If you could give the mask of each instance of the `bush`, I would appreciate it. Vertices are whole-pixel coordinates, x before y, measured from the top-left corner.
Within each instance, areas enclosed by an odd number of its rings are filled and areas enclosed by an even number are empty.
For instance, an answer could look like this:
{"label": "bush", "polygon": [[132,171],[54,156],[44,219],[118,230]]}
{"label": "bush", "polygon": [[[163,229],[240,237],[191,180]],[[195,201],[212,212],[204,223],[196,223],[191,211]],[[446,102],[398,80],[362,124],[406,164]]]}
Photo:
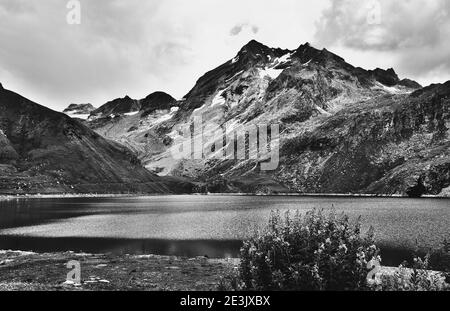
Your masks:
{"label": "bush", "polygon": [[431,253],[422,258],[418,256],[414,258],[412,266],[409,269],[407,263],[405,263],[396,270],[393,275],[388,275],[386,274],[381,276],[381,282],[374,288],[375,290],[390,291],[441,291],[450,290],[450,286],[446,281],[446,275],[440,271],[431,271],[430,261]]}
{"label": "bush", "polygon": [[433,251],[430,253],[429,264],[431,269],[439,271],[445,272],[447,276],[447,282],[450,283],[450,242],[446,240],[445,239],[440,249]]}
{"label": "bush", "polygon": [[379,250],[373,243],[373,229],[365,237],[361,236],[361,228],[359,219],[352,224],[344,214],[337,216],[333,211],[326,217],[322,211],[313,210],[302,216],[298,211],[292,218],[288,211],[283,219],[278,212],[272,212],[268,226],[263,232],[244,242],[240,255],[241,259],[238,271],[221,282],[219,289],[236,290],[366,290],[370,289],[366,278],[370,269],[367,269],[368,262],[375,258],[381,260],[378,255]]}

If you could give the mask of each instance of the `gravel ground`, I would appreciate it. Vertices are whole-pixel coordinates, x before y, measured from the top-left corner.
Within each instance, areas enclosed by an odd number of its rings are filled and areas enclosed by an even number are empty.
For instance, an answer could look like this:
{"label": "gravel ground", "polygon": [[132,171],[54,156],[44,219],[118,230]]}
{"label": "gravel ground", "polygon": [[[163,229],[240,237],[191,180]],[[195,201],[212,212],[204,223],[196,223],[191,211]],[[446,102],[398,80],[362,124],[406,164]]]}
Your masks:
{"label": "gravel ground", "polygon": [[[156,291],[201,290],[207,291],[216,289],[221,277],[231,271],[238,262],[234,259],[210,259],[202,257],[194,258],[186,258],[150,255],[142,256],[125,255],[121,256],[66,253],[37,254],[33,253],[8,251],[0,251],[0,291],[17,290],[89,290],[152,290]],[[69,270],[66,265],[71,260],[79,261],[81,268],[81,285],[76,285],[66,281]]]}

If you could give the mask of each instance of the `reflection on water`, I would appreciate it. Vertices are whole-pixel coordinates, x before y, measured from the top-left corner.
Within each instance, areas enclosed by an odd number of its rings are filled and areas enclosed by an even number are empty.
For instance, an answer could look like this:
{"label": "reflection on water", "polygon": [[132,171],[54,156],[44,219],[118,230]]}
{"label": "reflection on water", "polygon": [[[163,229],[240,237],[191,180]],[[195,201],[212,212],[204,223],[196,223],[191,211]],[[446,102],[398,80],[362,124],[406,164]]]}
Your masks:
{"label": "reflection on water", "polygon": [[238,254],[241,241],[267,222],[271,210],[299,210],[304,212],[314,208],[332,209],[332,205],[338,211],[344,211],[352,218],[363,217],[363,229],[367,230],[369,225],[375,226],[377,241],[383,246],[384,256],[393,259],[404,255],[401,250],[414,249],[417,243],[423,247],[437,247],[446,238],[450,238],[450,215],[449,200],[426,199],[370,198],[319,197],[283,197],[215,196],[157,196],[152,197],[100,198],[20,199],[0,202],[0,249],[17,249],[44,252],[73,250],[96,253],[143,254],[157,254],[186,256],[233,257]]}
{"label": "reflection on water", "polygon": [[206,256],[212,258],[234,258],[238,257],[242,242],[238,240],[223,241],[211,240],[183,240],[133,239],[101,238],[53,238],[10,236],[8,237],[0,236],[0,244],[4,249],[25,250],[32,250],[39,244],[39,252],[46,252],[69,251],[93,253],[110,253],[119,255],[132,254],[138,255],[147,254],[153,254],[188,257]]}

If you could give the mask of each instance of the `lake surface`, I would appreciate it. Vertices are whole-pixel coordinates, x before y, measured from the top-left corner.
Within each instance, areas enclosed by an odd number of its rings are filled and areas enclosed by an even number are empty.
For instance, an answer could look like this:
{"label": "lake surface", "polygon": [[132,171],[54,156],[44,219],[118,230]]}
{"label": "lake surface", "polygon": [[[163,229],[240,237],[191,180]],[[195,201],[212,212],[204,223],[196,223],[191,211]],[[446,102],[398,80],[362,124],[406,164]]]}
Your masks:
{"label": "lake surface", "polygon": [[332,197],[260,196],[152,196],[148,197],[70,198],[15,199],[0,201],[0,249],[28,250],[39,252],[68,251],[68,250],[95,253],[138,254],[153,254],[187,256],[237,257],[242,240],[254,233],[256,229],[265,225],[272,210],[298,210],[305,212],[314,208],[322,208],[328,210],[345,211],[353,220],[362,215],[363,229],[367,230],[370,224],[374,226],[377,241],[382,248],[384,262],[399,263],[418,245],[425,248],[437,248],[445,238],[450,239],[450,199],[362,198]]}

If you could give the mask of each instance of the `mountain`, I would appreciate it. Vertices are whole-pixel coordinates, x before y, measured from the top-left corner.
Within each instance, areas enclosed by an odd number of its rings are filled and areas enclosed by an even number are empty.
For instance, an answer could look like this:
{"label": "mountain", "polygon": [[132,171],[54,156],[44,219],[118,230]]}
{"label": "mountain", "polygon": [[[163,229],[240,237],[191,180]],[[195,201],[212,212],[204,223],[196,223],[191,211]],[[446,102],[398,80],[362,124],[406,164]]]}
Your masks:
{"label": "mountain", "polygon": [[176,99],[170,95],[166,93],[162,92],[154,92],[145,98],[140,101],[141,105],[141,109],[140,110],[144,112],[144,116],[148,115],[158,110],[169,110],[173,107],[176,107]]}
{"label": "mountain", "polygon": [[[91,116],[85,124],[104,137],[111,139],[127,147],[138,155],[143,164],[151,171],[155,173],[162,173],[159,167],[154,168],[150,165],[154,162],[153,156],[160,156],[161,152],[168,152],[168,147],[172,141],[166,136],[162,137],[157,129],[162,126],[175,115],[179,108],[178,103],[173,97],[166,93],[162,92],[155,92],[140,100],[135,101],[139,103],[139,110],[131,112],[123,107],[120,108],[121,114],[116,110],[113,117],[108,114],[99,115],[94,111]],[[103,106],[98,109],[103,109]]]}
{"label": "mountain", "polygon": [[62,113],[56,112],[35,103],[13,92],[6,90],[1,87],[0,92],[0,194],[63,193],[168,193],[183,192],[190,185],[172,178],[161,178],[144,169],[136,156],[125,147],[115,142],[107,140],[84,125]]}
{"label": "mountain", "polygon": [[358,103],[335,114],[317,121],[302,133],[287,138],[282,147],[283,160],[275,175],[277,180],[282,181],[292,189],[304,192],[370,193],[383,194],[406,194],[412,196],[427,194],[437,195],[450,186],[450,143],[448,138],[450,82],[441,85],[437,85],[417,91],[409,95],[387,95]]}
{"label": "mountain", "polygon": [[83,119],[81,120],[86,120],[90,115],[96,108],[91,104],[70,104],[67,108],[63,110],[63,112],[72,118]]}
{"label": "mountain", "polygon": [[[354,193],[418,195],[447,193],[450,185],[449,171],[448,106],[448,83],[424,88],[412,79],[400,79],[392,68],[368,70],[352,66],[341,57],[325,49],[317,49],[306,43],[293,50],[271,48],[252,40],[240,50],[236,56],[202,76],[184,98],[173,108],[154,111],[145,116],[126,116],[117,121],[93,127],[101,135],[128,145],[136,151],[145,166],[154,173],[190,178],[199,183],[198,192],[241,192],[268,193],[293,191],[303,193]],[[261,171],[259,161],[249,159],[244,161],[216,159],[202,160],[174,159],[170,151],[179,136],[180,127],[192,125],[194,118],[202,116],[203,120],[227,126],[227,131],[232,131],[242,126],[265,124],[280,124],[280,163],[275,171]],[[202,129],[208,135],[208,127]]]}
{"label": "mountain", "polygon": [[90,119],[109,118],[113,118],[119,115],[122,115],[126,113],[131,113],[139,111],[141,107],[140,101],[138,100],[131,99],[128,95],[123,98],[118,98],[108,102],[95,110],[91,112]]}

